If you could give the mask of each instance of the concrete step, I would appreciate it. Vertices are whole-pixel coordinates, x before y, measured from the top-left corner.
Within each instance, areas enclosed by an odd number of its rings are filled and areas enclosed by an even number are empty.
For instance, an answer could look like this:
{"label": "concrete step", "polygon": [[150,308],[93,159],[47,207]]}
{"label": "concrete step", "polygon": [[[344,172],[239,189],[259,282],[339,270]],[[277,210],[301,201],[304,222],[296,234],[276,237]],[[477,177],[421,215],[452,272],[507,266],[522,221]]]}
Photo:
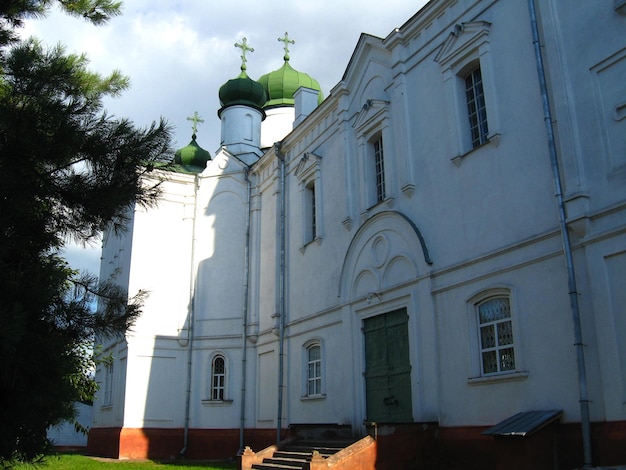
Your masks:
{"label": "concrete step", "polygon": [[271,458],[265,458],[262,463],[253,464],[251,469],[262,470],[302,470],[306,463],[312,459],[314,451],[320,452],[321,456],[326,458],[353,444],[355,440],[312,441],[314,440],[294,441],[284,448],[276,451]]}
{"label": "concrete step", "polygon": [[292,461],[305,462],[310,460],[312,456],[312,452],[298,452],[280,451],[280,450],[275,452],[272,458],[275,459],[288,460]]}
{"label": "concrete step", "polygon": [[300,458],[282,457],[274,455],[273,457],[264,459],[263,463],[277,464],[288,465],[301,465],[305,463],[311,459],[310,456],[307,458]]}
{"label": "concrete step", "polygon": [[302,470],[305,463],[299,464],[289,464],[267,463],[264,461],[263,463],[253,464],[251,469],[262,470]]}

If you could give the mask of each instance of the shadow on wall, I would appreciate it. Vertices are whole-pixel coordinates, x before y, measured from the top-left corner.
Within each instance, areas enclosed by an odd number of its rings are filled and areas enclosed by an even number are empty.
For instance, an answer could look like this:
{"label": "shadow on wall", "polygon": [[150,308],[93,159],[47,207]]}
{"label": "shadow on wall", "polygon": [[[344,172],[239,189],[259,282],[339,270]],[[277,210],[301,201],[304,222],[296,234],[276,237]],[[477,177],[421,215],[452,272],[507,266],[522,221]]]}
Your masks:
{"label": "shadow on wall", "polygon": [[[189,282],[184,289],[179,277],[190,278],[191,257],[197,265],[192,282],[194,297],[187,304],[185,323],[177,334],[155,335],[152,352],[144,356],[136,356],[137,365],[133,369],[148,375],[144,378],[147,387],[142,419],[143,429],[122,429],[120,456],[126,458],[144,458],[165,459],[178,458],[184,449],[187,459],[219,459],[234,458],[239,448],[239,387],[237,383],[240,374],[238,350],[241,345],[242,299],[241,290],[244,283],[244,264],[245,226],[247,214],[246,196],[247,186],[242,173],[235,176],[217,179],[203,178],[198,194],[194,236],[189,232],[188,258],[186,263],[175,259],[169,266],[180,266],[178,269],[163,270],[160,274],[168,278],[159,281],[160,285],[179,285],[180,291],[168,291],[167,294],[190,299]],[[227,403],[220,406],[211,406],[211,359],[217,350],[236,351],[226,358],[225,386],[221,401]],[[181,256],[179,249],[163,256]],[[189,431],[185,442],[186,415],[188,419]],[[155,314],[167,315],[155,305]],[[189,367],[191,372],[191,386],[187,387]],[[167,259],[161,259],[162,266],[168,265]],[[188,358],[192,346],[191,366]],[[147,308],[143,315],[151,315]]]}

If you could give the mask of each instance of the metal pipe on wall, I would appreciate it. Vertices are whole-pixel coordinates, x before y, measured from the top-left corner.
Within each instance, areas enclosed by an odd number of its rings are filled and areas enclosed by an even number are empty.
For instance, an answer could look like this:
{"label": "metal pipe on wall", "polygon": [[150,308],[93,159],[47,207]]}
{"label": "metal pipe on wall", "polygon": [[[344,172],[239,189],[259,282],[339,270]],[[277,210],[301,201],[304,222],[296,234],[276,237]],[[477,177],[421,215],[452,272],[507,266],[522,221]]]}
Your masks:
{"label": "metal pipe on wall", "polygon": [[585,468],[592,465],[591,439],[590,428],[589,401],[587,393],[587,382],[579,305],[575,271],[571,243],[567,225],[566,211],[562,191],[561,176],[559,167],[547,85],[541,49],[535,4],[535,0],[528,0],[528,4],[538,76],[543,106],[544,118],[547,134],[549,151],[560,221],[560,228],[568,276],[568,291],[573,322],[577,362],[579,397],[583,445],[584,462]]}
{"label": "metal pipe on wall", "polygon": [[282,412],[283,406],[284,368],[284,332],[285,322],[284,318],[285,312],[285,163],[284,156],[281,151],[281,145],[278,141],[274,146],[280,167],[280,213],[279,246],[280,253],[279,266],[279,301],[278,305],[279,309],[279,359],[278,382],[278,399],[277,422],[277,433],[276,442],[279,443],[281,439]]}
{"label": "metal pipe on wall", "polygon": [[194,179],[194,200],[193,205],[192,228],[191,253],[190,274],[189,299],[188,336],[187,387],[186,392],[183,443],[183,448],[178,452],[182,456],[186,454],[188,446],[190,411],[192,372],[193,334],[193,327],[195,312],[195,255],[196,233],[197,205],[199,178],[197,174]]}
{"label": "metal pipe on wall", "polygon": [[246,382],[247,346],[248,301],[249,295],[249,280],[250,268],[249,258],[251,215],[251,182],[249,178],[249,170],[246,169],[244,176],[247,184],[247,207],[244,258],[244,289],[242,330],[242,363],[241,382],[240,427],[239,453],[243,452],[244,446],[245,418],[245,404]]}

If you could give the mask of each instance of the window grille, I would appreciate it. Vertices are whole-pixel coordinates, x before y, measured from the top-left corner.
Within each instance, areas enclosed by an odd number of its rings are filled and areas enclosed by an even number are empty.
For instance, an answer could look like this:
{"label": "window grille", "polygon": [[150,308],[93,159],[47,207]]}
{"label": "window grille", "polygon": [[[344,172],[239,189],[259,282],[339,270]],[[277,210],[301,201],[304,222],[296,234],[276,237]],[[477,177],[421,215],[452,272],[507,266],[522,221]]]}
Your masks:
{"label": "window grille", "polygon": [[499,298],[494,298],[482,303],[478,306],[482,370],[483,374],[492,374],[515,370],[515,358],[513,332],[509,302],[508,298],[503,297]]}
{"label": "window grille", "polygon": [[316,201],[315,186],[313,182],[307,188],[308,192],[309,204],[308,203],[309,216],[310,241],[315,240],[317,236],[316,211]]}
{"label": "window grille", "polygon": [[307,348],[308,356],[307,392],[307,396],[321,395],[322,393],[321,387],[322,383],[321,364],[321,349],[319,345],[315,345]]}
{"label": "window grille", "polygon": [[105,370],[105,379],[104,392],[104,396],[103,405],[107,406],[112,404],[113,379],[113,363],[106,363]]}
{"label": "window grille", "polygon": [[212,366],[211,383],[211,400],[224,400],[225,394],[225,362],[224,357],[217,355],[213,360]]}
{"label": "window grille", "polygon": [[375,171],[376,185],[376,203],[382,202],[385,198],[385,183],[384,164],[383,143],[382,136],[373,142],[374,154]]}
{"label": "window grille", "polygon": [[488,139],[488,126],[481,71],[480,66],[468,74],[465,78],[466,97],[468,110],[468,114],[472,143],[474,148],[484,144]]}

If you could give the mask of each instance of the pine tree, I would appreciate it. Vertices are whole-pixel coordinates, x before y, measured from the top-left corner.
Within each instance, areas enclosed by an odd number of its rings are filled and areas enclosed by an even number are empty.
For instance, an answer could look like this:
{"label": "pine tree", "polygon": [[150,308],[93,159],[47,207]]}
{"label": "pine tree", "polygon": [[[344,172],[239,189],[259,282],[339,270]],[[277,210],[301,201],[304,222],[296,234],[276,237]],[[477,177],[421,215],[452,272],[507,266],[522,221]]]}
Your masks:
{"label": "pine tree", "polygon": [[[48,49],[34,39],[19,42],[14,32],[28,16],[45,14],[52,2],[48,0],[8,0],[0,3],[0,319],[0,395],[4,404],[0,426],[0,465],[7,466],[16,461],[33,461],[51,450],[45,435],[48,427],[74,416],[74,402],[92,400],[97,388],[89,372],[93,366],[91,348],[95,337],[109,337],[124,333],[141,311],[142,293],[131,299],[111,282],[71,270],[60,254],[68,239],[89,242],[108,226],[122,230],[129,210],[134,204],[153,205],[159,193],[159,185],[147,186],[142,177],[155,166],[171,160],[169,127],[163,120],[147,129],[136,129],[130,121],[108,117],[102,107],[103,97],[119,95],[128,85],[128,80],[116,71],[104,76],[90,72],[85,55],[67,54],[61,45]],[[98,24],[119,13],[120,3],[107,0],[57,0],[67,12]],[[96,313],[91,310],[95,297],[99,306]]]}

